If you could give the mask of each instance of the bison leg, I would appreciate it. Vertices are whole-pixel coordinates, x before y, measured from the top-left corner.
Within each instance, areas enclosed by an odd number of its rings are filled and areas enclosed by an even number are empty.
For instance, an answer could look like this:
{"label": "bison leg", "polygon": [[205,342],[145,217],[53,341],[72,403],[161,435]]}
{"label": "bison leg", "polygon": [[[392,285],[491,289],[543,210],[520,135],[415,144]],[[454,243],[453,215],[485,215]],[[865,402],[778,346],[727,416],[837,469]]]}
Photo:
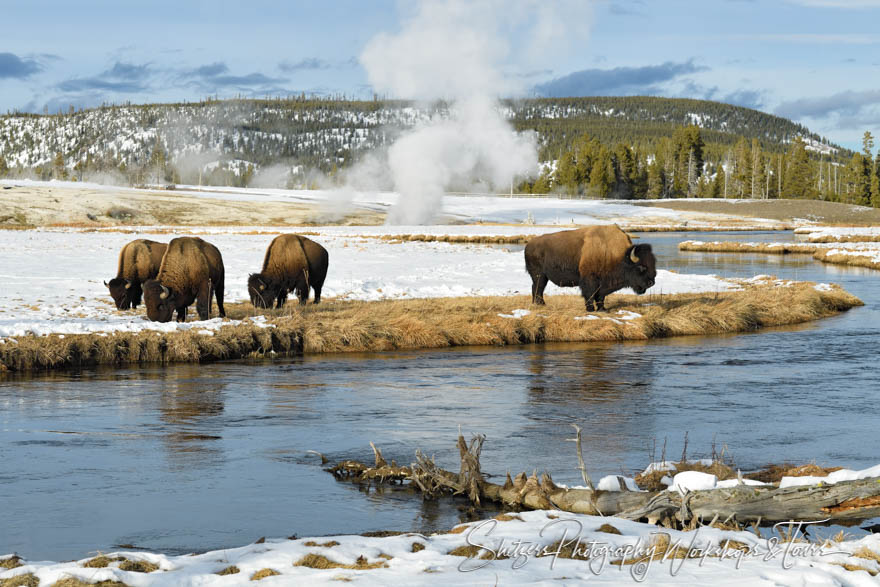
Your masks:
{"label": "bison leg", "polygon": [[[216,285],[214,292],[216,299],[218,307],[219,315],[221,317],[226,317],[226,313],[223,305],[224,287],[224,281],[221,279]],[[210,303],[210,297],[209,299],[209,305]]]}
{"label": "bison leg", "polygon": [[599,306],[604,303],[604,295],[600,299],[598,296],[600,287],[595,279],[589,277],[585,277],[580,280],[579,285],[583,298],[584,298],[587,312],[594,311],[598,311],[604,309],[604,305],[601,309]]}
{"label": "bison leg", "polygon": [[314,304],[316,304],[320,303],[321,291],[322,287],[317,285],[312,288],[314,292]]}
{"label": "bison leg", "polygon": [[134,283],[130,289],[131,301],[131,307],[136,308],[141,303],[143,291],[141,285],[138,283]]}
{"label": "bison leg", "polygon": [[279,292],[276,303],[276,308],[281,309],[286,302],[286,300],[289,292],[285,289],[281,289]]}
{"label": "bison leg", "polygon": [[185,322],[186,320],[187,309],[184,305],[184,307],[177,308],[177,322]]}
{"label": "bison leg", "polygon": [[207,320],[210,316],[212,292],[211,280],[206,280],[200,286],[196,301],[196,308],[200,320]]}
{"label": "bison leg", "polygon": [[541,273],[542,274],[532,275],[532,304],[545,305],[545,302],[543,298],[543,293],[548,281],[547,276]]}

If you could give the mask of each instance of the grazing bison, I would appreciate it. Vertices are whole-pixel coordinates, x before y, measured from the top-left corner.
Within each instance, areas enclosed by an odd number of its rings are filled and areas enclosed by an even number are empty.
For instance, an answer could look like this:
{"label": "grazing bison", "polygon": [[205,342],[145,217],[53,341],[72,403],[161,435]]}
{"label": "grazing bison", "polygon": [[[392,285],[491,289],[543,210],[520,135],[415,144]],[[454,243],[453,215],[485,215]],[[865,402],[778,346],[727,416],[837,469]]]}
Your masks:
{"label": "grazing bison", "polygon": [[254,307],[271,308],[277,300],[277,308],[281,308],[285,302],[290,291],[295,291],[301,305],[307,302],[310,286],[315,292],[314,304],[320,303],[321,290],[327,273],[329,260],[327,251],[323,246],[303,236],[292,234],[285,234],[275,238],[269,246],[266,252],[261,272],[248,276],[248,291]]}
{"label": "grazing bison", "polygon": [[160,322],[169,322],[175,310],[177,311],[177,322],[186,321],[186,308],[195,301],[199,318],[203,320],[209,319],[212,294],[216,294],[216,298],[220,316],[225,317],[223,302],[224,280],[224,267],[221,254],[217,248],[199,238],[191,237],[174,238],[169,244],[156,277],[144,283],[144,299],[149,319]]}
{"label": "grazing bison", "polygon": [[118,310],[125,310],[135,308],[140,304],[142,295],[142,284],[149,279],[155,278],[158,273],[162,258],[167,248],[167,244],[143,239],[139,239],[126,244],[122,249],[119,256],[117,276],[104,284],[108,288]]}
{"label": "grazing bison", "polygon": [[628,235],[615,225],[594,226],[542,235],[530,240],[525,248],[526,269],[532,279],[532,303],[544,304],[543,293],[548,280],[559,286],[568,287],[579,286],[586,303],[587,311],[591,311],[591,302],[597,311],[604,310],[604,300],[606,296],[622,288],[630,287],[638,294],[642,294],[653,285],[656,276],[655,259],[649,244],[633,245]]}

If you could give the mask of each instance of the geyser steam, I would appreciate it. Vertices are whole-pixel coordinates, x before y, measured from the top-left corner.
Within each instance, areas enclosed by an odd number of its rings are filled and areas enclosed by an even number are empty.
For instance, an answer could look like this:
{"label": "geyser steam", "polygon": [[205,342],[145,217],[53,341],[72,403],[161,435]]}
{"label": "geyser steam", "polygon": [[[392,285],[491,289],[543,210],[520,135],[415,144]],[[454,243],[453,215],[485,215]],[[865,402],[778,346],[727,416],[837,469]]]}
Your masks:
{"label": "geyser steam", "polygon": [[431,222],[440,212],[443,194],[452,187],[464,188],[487,181],[491,187],[507,187],[517,178],[535,174],[537,164],[536,139],[533,134],[517,134],[504,118],[498,97],[519,94],[522,90],[501,73],[511,62],[511,49],[508,39],[513,31],[528,38],[542,40],[555,22],[547,16],[554,12],[550,4],[533,1],[500,1],[467,2],[463,0],[426,0],[418,4],[398,34],[379,34],[369,42],[360,57],[375,91],[398,98],[424,100],[444,99],[450,102],[449,118],[437,118],[401,136],[388,151],[387,164],[393,186],[401,197],[389,214],[388,223],[419,224]]}

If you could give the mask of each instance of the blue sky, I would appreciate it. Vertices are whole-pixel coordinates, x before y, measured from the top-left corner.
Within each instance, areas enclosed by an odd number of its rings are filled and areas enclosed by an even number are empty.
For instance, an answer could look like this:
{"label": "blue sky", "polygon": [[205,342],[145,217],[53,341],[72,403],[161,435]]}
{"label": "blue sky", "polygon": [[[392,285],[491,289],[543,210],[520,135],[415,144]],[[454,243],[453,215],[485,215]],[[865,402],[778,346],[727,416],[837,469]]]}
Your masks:
{"label": "blue sky", "polygon": [[[533,51],[531,41],[538,32],[513,21],[497,28],[503,44],[493,63],[519,95],[654,95],[713,99],[752,107],[791,118],[845,146],[858,148],[865,129],[880,134],[880,0],[607,0],[594,2],[586,12],[587,2],[521,0],[538,12],[555,12],[544,47]],[[9,0],[3,10],[3,35],[0,39],[0,111],[17,110],[39,112],[110,103],[196,100],[213,94],[221,97],[281,95],[304,92],[369,97],[374,89],[360,59],[368,43],[380,33],[394,34],[407,26],[418,3],[389,0],[304,2],[155,0],[143,3],[99,1]],[[498,3],[498,21],[505,21],[505,7],[516,2]]]}

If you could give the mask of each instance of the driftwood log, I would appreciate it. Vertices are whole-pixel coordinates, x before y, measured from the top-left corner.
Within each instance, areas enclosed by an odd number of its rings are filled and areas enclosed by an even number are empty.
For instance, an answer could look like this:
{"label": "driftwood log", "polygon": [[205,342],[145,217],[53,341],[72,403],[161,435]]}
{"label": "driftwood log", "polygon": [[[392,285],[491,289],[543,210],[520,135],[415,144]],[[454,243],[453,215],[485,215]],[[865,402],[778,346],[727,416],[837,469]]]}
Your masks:
{"label": "driftwood log", "polygon": [[[416,451],[416,462],[407,467],[387,462],[377,447],[371,443],[375,458],[373,467],[357,461],[344,461],[326,470],[340,478],[363,484],[407,482],[429,499],[445,494],[464,494],[477,505],[484,501],[497,503],[513,509],[555,509],[575,513],[619,517],[680,528],[695,527],[698,522],[721,520],[725,523],[771,525],[781,522],[822,522],[830,524],[851,525],[880,515],[880,478],[841,482],[831,485],[798,486],[781,489],[774,485],[760,486],[739,485],[735,487],[687,492],[683,495],[676,491],[643,492],[627,491],[621,479],[621,491],[561,488],[556,485],[549,474],[521,473],[514,478],[508,474],[503,485],[487,481],[481,472],[479,458],[485,436],[475,436],[468,445],[459,433],[457,444],[462,465],[458,473],[438,468],[433,460]],[[592,487],[580,457],[580,467],[588,486]]]}

